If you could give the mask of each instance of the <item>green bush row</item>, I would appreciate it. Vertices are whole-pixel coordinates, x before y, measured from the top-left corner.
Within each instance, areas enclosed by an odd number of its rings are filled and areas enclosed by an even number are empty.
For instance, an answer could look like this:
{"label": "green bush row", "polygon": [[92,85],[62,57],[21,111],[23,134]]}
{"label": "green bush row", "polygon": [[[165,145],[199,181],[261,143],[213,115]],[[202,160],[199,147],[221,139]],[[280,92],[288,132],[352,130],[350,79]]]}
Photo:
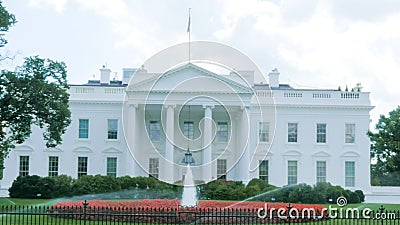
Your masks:
{"label": "green bush row", "polygon": [[[89,175],[83,176],[78,179],[74,179],[66,175],[61,175],[53,177],[42,177],[35,175],[30,176],[21,176],[14,180],[9,190],[10,197],[17,198],[53,198],[77,196],[89,194],[98,194],[114,192],[125,190],[134,189],[143,194],[145,188],[147,194],[142,196],[149,198],[153,196],[157,198],[175,198],[180,197],[182,190],[181,186],[171,185],[152,177],[132,177],[126,176],[115,178],[116,177],[97,175]],[[153,193],[150,195],[147,193]]]}
{"label": "green bush row", "polygon": [[322,204],[331,203],[335,203],[338,198],[342,196],[346,198],[348,203],[359,203],[364,201],[365,197],[362,191],[360,190],[353,191],[347,190],[339,186],[334,186],[329,183],[317,183],[316,185],[312,186],[305,184],[301,184],[286,186],[280,188],[266,183],[260,179],[254,178],[245,186],[241,181],[214,181],[204,185],[201,190],[201,195],[204,199],[227,200],[243,200],[245,199],[253,201],[264,201],[269,202],[273,201],[280,202],[303,203],[313,204],[314,203]]}
{"label": "green bush row", "polygon": [[[98,194],[116,192],[135,189],[134,193],[139,196],[133,198],[180,198],[182,193],[182,186],[169,184],[152,177],[131,177],[127,176],[115,178],[110,176],[94,175],[83,176],[78,179],[74,179],[66,175],[62,175],[53,177],[40,177],[36,175],[19,177],[18,176],[9,189],[10,197],[17,198],[53,198],[77,196],[89,194]],[[348,203],[359,203],[364,201],[365,196],[361,190],[352,191],[346,190],[339,186],[334,186],[329,183],[318,183],[313,186],[302,184],[286,186],[281,188],[268,184],[261,180],[254,178],[246,185],[239,181],[232,181],[218,180],[207,183],[198,186],[198,199],[228,200],[235,200],[291,202],[292,203],[336,203],[336,199],[341,196],[346,197]]]}

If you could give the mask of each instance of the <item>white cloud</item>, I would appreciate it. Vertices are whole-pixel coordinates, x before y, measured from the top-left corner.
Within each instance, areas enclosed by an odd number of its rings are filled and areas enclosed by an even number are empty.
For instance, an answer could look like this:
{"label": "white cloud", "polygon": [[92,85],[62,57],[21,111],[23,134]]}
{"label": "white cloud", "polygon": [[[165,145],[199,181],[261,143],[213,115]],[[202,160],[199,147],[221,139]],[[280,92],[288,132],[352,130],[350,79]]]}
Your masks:
{"label": "white cloud", "polygon": [[52,7],[54,7],[55,11],[56,11],[59,13],[60,13],[64,10],[65,6],[68,1],[69,0],[29,0],[28,5],[32,7],[42,7],[46,5],[48,5]]}

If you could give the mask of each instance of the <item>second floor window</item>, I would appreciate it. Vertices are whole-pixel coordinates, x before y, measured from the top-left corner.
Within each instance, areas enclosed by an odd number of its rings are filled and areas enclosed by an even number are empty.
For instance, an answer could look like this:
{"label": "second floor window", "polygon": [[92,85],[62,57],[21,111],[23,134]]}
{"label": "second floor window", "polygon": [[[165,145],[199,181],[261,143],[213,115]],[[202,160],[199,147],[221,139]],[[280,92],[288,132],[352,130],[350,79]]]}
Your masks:
{"label": "second floor window", "polygon": [[157,142],[161,140],[161,129],[160,122],[158,121],[150,121],[149,128],[149,136],[151,141],[155,141]]}
{"label": "second floor window", "polygon": [[288,123],[288,139],[287,141],[291,143],[296,143],[297,141],[298,128],[298,124],[296,123]]}
{"label": "second floor window", "polygon": [[228,123],[226,122],[218,122],[217,125],[217,132],[216,141],[219,142],[227,142],[228,140]]}
{"label": "second floor window", "polygon": [[316,142],[319,143],[326,143],[326,136],[327,132],[326,131],[326,124],[324,123],[318,123],[316,129]]}
{"label": "second floor window", "polygon": [[269,140],[269,123],[267,122],[260,122],[259,125],[259,141],[262,142],[268,142]]}
{"label": "second floor window", "polygon": [[345,124],[345,143],[355,143],[355,124]]}
{"label": "second floor window", "polygon": [[116,119],[108,119],[108,123],[107,138],[110,139],[118,139],[118,120]]}
{"label": "second floor window", "polygon": [[183,131],[185,136],[189,139],[193,140],[194,138],[194,125],[193,121],[185,121],[183,125]]}
{"label": "second floor window", "polygon": [[87,119],[79,119],[79,129],[78,133],[79,131],[78,137],[81,139],[87,139],[89,134],[89,120]]}

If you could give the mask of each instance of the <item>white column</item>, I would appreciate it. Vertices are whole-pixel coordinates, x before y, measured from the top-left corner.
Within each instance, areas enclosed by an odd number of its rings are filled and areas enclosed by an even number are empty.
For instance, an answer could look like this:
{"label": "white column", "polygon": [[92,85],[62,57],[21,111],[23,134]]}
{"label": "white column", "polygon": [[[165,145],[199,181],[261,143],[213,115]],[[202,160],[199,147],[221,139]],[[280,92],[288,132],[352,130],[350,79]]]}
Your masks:
{"label": "white column", "polygon": [[212,158],[212,108],[214,108],[214,106],[207,105],[202,107],[205,109],[204,114],[204,118],[203,139],[203,146],[202,163],[203,169],[202,174],[203,180],[207,182],[211,180],[212,179],[213,167],[212,162],[211,164]]}
{"label": "white column", "polygon": [[238,179],[246,183],[249,181],[249,167],[251,158],[250,153],[250,137],[250,110],[248,106],[244,106],[242,110],[242,113],[240,125],[240,132],[241,142],[239,151],[241,151],[242,155],[238,163],[237,169],[238,175]]}
{"label": "white column", "polygon": [[137,153],[137,149],[139,148],[137,140],[138,130],[138,126],[137,113],[138,105],[136,104],[129,104],[128,107],[128,113],[127,117],[128,123],[126,123],[127,127],[124,128],[127,129],[126,135],[127,133],[127,142],[129,146],[131,157],[127,157],[127,163],[126,165],[131,167],[128,170],[128,175],[133,176],[138,176],[142,174],[142,170],[138,163],[142,160],[138,157],[141,156]]}
{"label": "white column", "polygon": [[166,108],[167,108],[166,117],[166,130],[165,128],[166,134],[165,155],[166,161],[164,167],[161,172],[162,177],[162,180],[169,182],[173,182],[174,180],[174,123],[175,119],[174,112],[175,105],[167,105]]}

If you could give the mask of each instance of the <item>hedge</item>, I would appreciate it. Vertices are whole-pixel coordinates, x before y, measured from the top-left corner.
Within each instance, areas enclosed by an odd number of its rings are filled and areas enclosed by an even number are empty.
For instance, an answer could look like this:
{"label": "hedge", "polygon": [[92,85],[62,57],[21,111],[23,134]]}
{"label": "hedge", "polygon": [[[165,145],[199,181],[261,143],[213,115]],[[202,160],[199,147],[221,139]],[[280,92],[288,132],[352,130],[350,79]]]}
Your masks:
{"label": "hedge", "polygon": [[[172,185],[158,180],[152,177],[132,177],[126,176],[114,178],[116,177],[97,175],[88,175],[75,179],[66,175],[62,175],[53,177],[40,177],[36,175],[17,177],[9,189],[10,197],[17,198],[53,198],[77,196],[89,194],[93,194],[112,193],[124,191],[129,192],[133,198],[164,198],[168,199],[181,198],[183,187],[178,185]],[[338,197],[343,196],[347,198],[348,203],[359,203],[364,201],[365,197],[361,190],[354,191],[346,190],[339,186],[334,186],[329,183],[318,183],[313,186],[305,184],[301,184],[286,186],[281,188],[268,184],[261,180],[254,178],[246,185],[240,181],[235,181],[217,180],[204,184],[198,185],[198,199],[227,200],[238,200],[259,201],[272,202],[270,201],[310,204],[320,203],[318,204],[334,203]]]}

